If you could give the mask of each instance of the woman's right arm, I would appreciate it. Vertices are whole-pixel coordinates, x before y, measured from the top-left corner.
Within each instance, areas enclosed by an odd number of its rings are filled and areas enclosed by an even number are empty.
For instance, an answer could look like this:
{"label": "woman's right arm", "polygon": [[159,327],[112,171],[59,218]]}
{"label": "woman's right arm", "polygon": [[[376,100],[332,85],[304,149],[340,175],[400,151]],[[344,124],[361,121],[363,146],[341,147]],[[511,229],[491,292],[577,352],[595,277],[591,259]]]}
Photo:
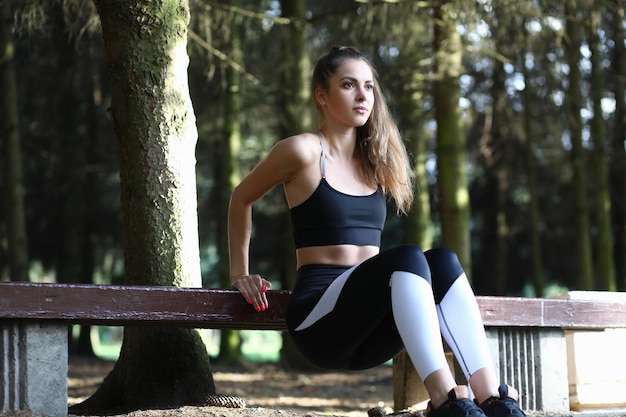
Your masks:
{"label": "woman's right arm", "polygon": [[235,188],[232,194],[229,208],[228,225],[230,260],[230,275],[231,285],[239,290],[242,295],[258,312],[267,309],[267,300],[264,293],[271,285],[270,281],[265,280],[258,275],[250,275],[249,270],[249,246],[252,224],[252,203],[247,201],[241,189]]}
{"label": "woman's right arm", "polygon": [[265,292],[272,284],[257,274],[250,274],[249,267],[249,248],[252,226],[252,205],[261,198],[275,186],[288,181],[298,174],[306,162],[306,153],[303,149],[303,140],[297,136],[278,142],[270,151],[267,156],[249,173],[233,191],[230,201],[228,219],[229,248],[230,252],[230,273],[231,285],[239,290],[243,297],[258,311],[265,310],[268,306]]}

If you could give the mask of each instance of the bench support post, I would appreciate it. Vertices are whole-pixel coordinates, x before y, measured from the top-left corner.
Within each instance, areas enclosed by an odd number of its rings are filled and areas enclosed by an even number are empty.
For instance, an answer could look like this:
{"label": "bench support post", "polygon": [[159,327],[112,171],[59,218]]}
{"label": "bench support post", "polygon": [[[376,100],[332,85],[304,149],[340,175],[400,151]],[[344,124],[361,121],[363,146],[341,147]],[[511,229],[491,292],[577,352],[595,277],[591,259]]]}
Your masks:
{"label": "bench support post", "polygon": [[523,410],[537,410],[568,413],[570,411],[567,366],[567,351],[564,330],[556,328],[492,327],[487,329],[487,336],[495,368],[501,381],[517,388],[520,394],[520,405]]}
{"label": "bench support post", "polygon": [[28,410],[36,413],[59,417],[66,417],[68,412],[67,397],[68,341],[68,326],[60,323],[43,323],[36,321],[11,321],[0,324],[0,412],[19,410]]}

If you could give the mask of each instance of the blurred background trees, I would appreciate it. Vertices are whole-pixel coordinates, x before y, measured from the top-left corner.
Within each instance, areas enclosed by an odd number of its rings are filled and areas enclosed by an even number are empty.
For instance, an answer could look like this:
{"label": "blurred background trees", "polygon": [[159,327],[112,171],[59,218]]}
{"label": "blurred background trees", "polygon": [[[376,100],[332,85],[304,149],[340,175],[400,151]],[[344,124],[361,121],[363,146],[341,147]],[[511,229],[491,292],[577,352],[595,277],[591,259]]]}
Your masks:
{"label": "blurred background trees", "polygon": [[[460,252],[478,294],[547,295],[571,289],[626,290],[626,143],[624,5],[622,0],[593,0],[575,1],[533,0],[402,2],[339,0],[192,0],[188,43],[190,92],[197,121],[197,183],[201,264],[204,287],[223,286],[225,203],[238,175],[245,174],[276,141],[292,133],[316,127],[308,97],[308,82],[314,61],[336,44],[353,45],[369,55],[380,73],[380,82],[413,155],[420,185],[413,214],[389,219],[382,245],[391,246],[407,240],[427,247],[445,244]],[[19,279],[20,260],[10,250],[23,244],[22,256],[28,256],[28,277],[34,281],[120,283],[124,277],[117,141],[107,115],[112,97],[100,24],[90,1],[0,1],[10,17],[2,21],[2,104],[0,120],[3,170],[0,180],[0,278]],[[256,205],[251,268],[285,287],[290,287],[292,264],[285,201],[279,188]],[[27,237],[18,233],[22,214]]]}

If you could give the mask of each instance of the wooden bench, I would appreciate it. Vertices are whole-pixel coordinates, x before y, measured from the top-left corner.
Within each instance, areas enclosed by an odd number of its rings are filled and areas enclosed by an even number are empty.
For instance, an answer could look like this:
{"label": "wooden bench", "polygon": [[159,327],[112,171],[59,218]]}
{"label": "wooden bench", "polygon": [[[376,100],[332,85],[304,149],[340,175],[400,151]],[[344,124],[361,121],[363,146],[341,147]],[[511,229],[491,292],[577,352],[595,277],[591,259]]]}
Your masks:
{"label": "wooden bench", "polygon": [[[255,312],[235,290],[136,286],[113,286],[0,282],[0,347],[3,359],[0,399],[0,412],[15,409],[28,409],[35,412],[61,416],[67,415],[67,358],[68,324],[84,324],[113,326],[144,325],[173,326],[195,328],[285,330],[284,316],[290,291],[268,291],[270,308],[263,312]],[[582,330],[603,330],[607,328],[626,328],[626,300],[547,299],[506,297],[477,297],[495,364],[501,378],[520,388],[524,409],[557,412],[569,411],[565,331]]]}
{"label": "wooden bench", "polygon": [[192,328],[285,330],[285,312],[290,291],[268,291],[267,296],[271,308],[262,312],[257,312],[247,304],[236,290],[168,287],[162,286],[115,286],[64,284],[48,284],[5,282],[0,284],[0,320],[35,320],[69,324],[84,324],[114,326],[139,325],[152,325],[186,327]]}

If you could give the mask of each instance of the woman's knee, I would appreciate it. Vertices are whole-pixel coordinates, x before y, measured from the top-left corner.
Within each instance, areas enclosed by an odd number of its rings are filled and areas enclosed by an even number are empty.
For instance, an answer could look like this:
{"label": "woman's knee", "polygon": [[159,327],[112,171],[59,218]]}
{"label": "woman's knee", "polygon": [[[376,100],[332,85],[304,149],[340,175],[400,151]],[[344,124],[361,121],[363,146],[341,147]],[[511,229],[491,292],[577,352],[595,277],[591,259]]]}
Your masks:
{"label": "woman's knee", "polygon": [[409,272],[420,276],[430,283],[431,281],[431,273],[427,259],[424,254],[424,253],[418,246],[406,244],[407,245],[401,245],[388,250],[389,254],[394,257],[394,270]]}
{"label": "woman's knee", "polygon": [[435,248],[425,252],[425,256],[428,262],[432,276],[433,288],[438,302],[443,298],[452,285],[464,272],[463,268],[455,252],[447,248]]}

